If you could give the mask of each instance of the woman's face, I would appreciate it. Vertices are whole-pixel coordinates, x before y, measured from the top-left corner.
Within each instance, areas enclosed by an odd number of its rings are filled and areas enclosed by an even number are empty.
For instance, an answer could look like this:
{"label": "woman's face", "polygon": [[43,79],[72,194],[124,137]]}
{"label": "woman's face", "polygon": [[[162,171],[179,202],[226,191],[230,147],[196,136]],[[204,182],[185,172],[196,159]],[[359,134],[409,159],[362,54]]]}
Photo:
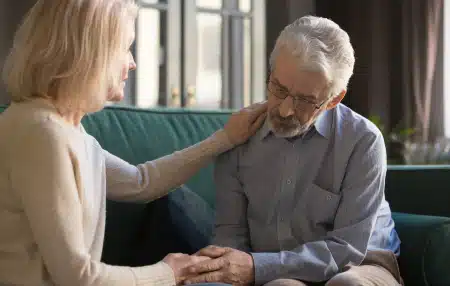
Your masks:
{"label": "woman's face", "polygon": [[121,101],[124,97],[124,90],[128,76],[129,71],[136,70],[136,64],[133,56],[130,50],[135,38],[134,25],[130,24],[128,29],[127,46],[126,44],[127,49],[123,51],[123,55],[122,59],[124,59],[121,66],[121,82],[119,86],[114,87],[110,88],[108,95],[108,99],[106,100],[113,102],[117,102]]}

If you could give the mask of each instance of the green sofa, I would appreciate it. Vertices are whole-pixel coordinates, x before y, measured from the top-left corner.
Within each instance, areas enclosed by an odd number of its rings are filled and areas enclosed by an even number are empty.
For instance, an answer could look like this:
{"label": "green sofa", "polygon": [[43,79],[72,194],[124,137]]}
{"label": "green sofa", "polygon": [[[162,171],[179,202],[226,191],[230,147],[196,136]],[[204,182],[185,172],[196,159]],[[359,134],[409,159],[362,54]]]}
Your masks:
{"label": "green sofa", "polygon": [[[450,189],[450,166],[389,166],[386,183],[386,196],[392,207],[397,230],[402,240],[400,262],[401,271],[407,286],[420,285],[431,285],[436,286],[450,285],[450,273],[445,262],[450,262]],[[94,136],[105,149],[131,163],[135,164],[154,159],[191,145],[205,138],[222,126],[229,116],[229,111],[206,111],[157,109],[149,110],[121,107],[108,107],[104,110],[83,118],[83,124],[87,131]],[[111,264],[137,266],[156,262],[170,252],[184,252],[191,253],[207,242],[195,246],[179,228],[174,226],[171,215],[169,198],[165,197],[148,204],[126,203],[107,201],[107,222],[103,261]],[[214,186],[212,176],[212,164],[202,170],[186,184],[188,188],[198,194],[210,208],[214,209]],[[1,113],[6,107],[0,107]]]}

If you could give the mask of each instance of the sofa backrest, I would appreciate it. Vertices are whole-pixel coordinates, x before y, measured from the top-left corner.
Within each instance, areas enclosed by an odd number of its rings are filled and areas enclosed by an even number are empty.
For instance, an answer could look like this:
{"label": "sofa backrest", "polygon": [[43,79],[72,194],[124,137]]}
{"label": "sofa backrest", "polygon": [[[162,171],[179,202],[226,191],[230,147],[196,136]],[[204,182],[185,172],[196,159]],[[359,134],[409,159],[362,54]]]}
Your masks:
{"label": "sofa backrest", "polygon": [[[155,159],[192,145],[204,139],[223,126],[229,113],[225,111],[210,112],[204,111],[158,109],[147,110],[123,107],[109,107],[101,111],[85,117],[82,123],[86,130],[97,139],[102,147],[132,164],[136,164]],[[212,164],[202,170],[187,182],[187,186],[193,190],[203,198],[212,206],[214,206],[214,187],[212,173]]]}
{"label": "sofa backrest", "polygon": [[[170,110],[160,109],[146,110],[131,108],[119,108],[109,107],[102,111],[86,117],[83,122],[85,127],[100,143],[107,150],[132,163],[137,163],[153,159],[194,144],[210,135],[224,124],[230,114],[229,110],[212,112],[185,110]],[[450,165],[440,166],[388,166],[386,181],[386,196],[391,205],[393,211],[419,214],[445,216],[450,217]],[[208,166],[187,183],[189,187],[207,201],[210,205],[214,207],[214,186],[212,176],[212,166]]]}
{"label": "sofa backrest", "polygon": [[400,212],[425,215],[429,215],[450,217],[450,165],[428,165],[422,166],[418,165],[402,166],[398,166],[389,166],[386,178],[386,197],[395,212]]}
{"label": "sofa backrest", "polygon": [[[88,115],[83,120],[83,125],[88,132],[97,139],[103,148],[132,164],[136,164],[155,159],[192,145],[204,139],[221,127],[224,123],[229,113],[225,111],[221,112],[157,109],[148,110],[124,107],[107,107],[103,111]],[[179,242],[170,228],[166,228],[162,222],[166,220],[167,208],[167,202],[164,198],[148,205],[123,203],[108,201],[107,206],[107,213],[106,232],[103,256],[102,260],[110,264],[143,265],[155,262],[164,257],[167,252],[175,252],[182,251],[184,247]],[[212,164],[202,170],[186,183],[188,187],[199,195],[213,207],[215,203]],[[143,249],[152,244],[160,246],[147,249]],[[170,220],[165,223],[170,225]],[[120,250],[116,248],[122,246]]]}
{"label": "sofa backrest", "polygon": [[[151,110],[123,107],[107,107],[102,111],[86,116],[83,120],[83,124],[87,131],[94,136],[105,149],[131,163],[135,164],[154,159],[192,145],[205,138],[224,125],[231,111],[197,111],[191,110],[149,109]],[[391,205],[393,211],[444,216],[450,217],[450,165],[442,166],[389,166],[386,181],[386,196]],[[186,184],[214,208],[214,187],[212,175],[212,165],[202,170]],[[0,106],[0,114],[6,107]]]}

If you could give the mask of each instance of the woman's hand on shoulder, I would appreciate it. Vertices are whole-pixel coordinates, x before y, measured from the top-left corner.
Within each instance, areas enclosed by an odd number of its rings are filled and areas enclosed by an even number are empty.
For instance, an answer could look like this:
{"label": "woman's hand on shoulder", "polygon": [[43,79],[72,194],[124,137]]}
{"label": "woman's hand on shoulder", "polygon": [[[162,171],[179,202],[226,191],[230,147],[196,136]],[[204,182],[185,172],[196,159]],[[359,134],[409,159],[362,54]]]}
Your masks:
{"label": "woman's hand on shoulder", "polygon": [[228,136],[231,143],[235,145],[239,145],[244,143],[252,136],[257,132],[264,122],[267,115],[267,103],[265,100],[264,102],[256,103],[244,108],[237,112],[232,114],[228,121],[225,125],[224,129]]}

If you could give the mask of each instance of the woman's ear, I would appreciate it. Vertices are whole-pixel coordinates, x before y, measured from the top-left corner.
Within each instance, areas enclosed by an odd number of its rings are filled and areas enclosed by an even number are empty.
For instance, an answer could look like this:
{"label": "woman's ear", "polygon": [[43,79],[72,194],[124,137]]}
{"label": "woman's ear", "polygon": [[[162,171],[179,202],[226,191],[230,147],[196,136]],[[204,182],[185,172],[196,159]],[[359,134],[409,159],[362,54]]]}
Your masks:
{"label": "woman's ear", "polygon": [[334,108],[335,107],[342,101],[346,94],[346,90],[343,90],[339,95],[334,97],[331,102],[328,103],[326,109],[329,110]]}

